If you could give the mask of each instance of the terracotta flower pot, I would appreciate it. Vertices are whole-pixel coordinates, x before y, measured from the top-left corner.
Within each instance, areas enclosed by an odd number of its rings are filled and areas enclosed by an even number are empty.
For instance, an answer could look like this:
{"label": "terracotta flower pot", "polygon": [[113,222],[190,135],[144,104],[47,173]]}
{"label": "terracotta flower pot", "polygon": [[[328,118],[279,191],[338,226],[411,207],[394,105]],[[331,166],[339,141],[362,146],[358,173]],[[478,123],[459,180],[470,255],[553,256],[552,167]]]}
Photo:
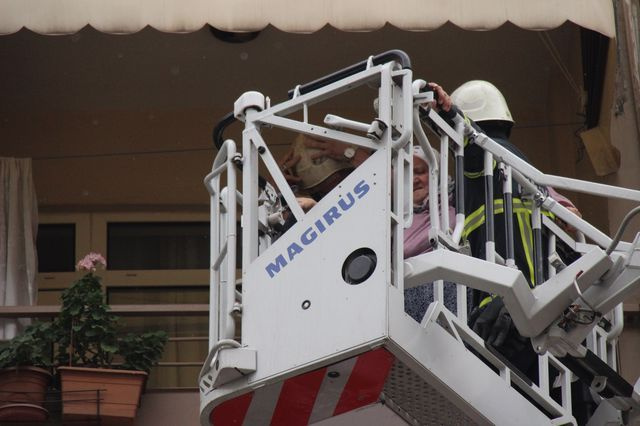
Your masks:
{"label": "terracotta flower pot", "polygon": [[63,418],[71,420],[94,420],[99,417],[102,424],[115,425],[133,424],[143,387],[148,373],[137,371],[74,367],[60,367],[56,370],[60,373],[62,392],[63,410]]}
{"label": "terracotta flower pot", "polygon": [[46,370],[35,367],[17,367],[0,370],[0,421],[45,421],[48,417],[48,412],[43,406],[47,389],[51,380],[52,375]]}

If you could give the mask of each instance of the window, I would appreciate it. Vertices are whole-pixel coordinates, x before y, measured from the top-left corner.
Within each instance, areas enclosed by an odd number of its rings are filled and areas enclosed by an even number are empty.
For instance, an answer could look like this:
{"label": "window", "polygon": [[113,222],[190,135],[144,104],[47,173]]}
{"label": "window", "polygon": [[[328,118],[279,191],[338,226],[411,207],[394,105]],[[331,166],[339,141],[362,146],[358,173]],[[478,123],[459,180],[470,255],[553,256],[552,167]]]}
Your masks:
{"label": "window", "polygon": [[[99,252],[107,258],[107,270],[98,272],[102,276],[108,302],[112,304],[175,304],[178,311],[180,304],[209,303],[209,213],[90,213],[73,215],[43,214],[41,220],[38,252],[41,268],[38,279],[40,304],[59,304],[60,292],[80,276],[74,271],[76,262],[89,251]],[[156,367],[149,378],[148,388],[196,387],[197,375],[208,352],[208,316],[176,316],[121,317],[128,333],[164,329],[170,337],[161,362],[170,364]]]}
{"label": "window", "polygon": [[207,269],[209,265],[209,222],[153,222],[149,223],[131,222],[109,222],[107,226],[107,262],[110,270],[154,270],[177,269]]}
{"label": "window", "polygon": [[36,281],[39,290],[60,289],[67,287],[77,276],[74,268],[79,257],[90,251],[90,214],[64,214],[40,213],[37,240],[38,264],[38,274]]}
{"label": "window", "polygon": [[74,223],[59,223],[55,224],[42,224],[38,226],[37,245],[37,251],[39,255],[38,272],[67,272],[74,271],[76,255],[75,247],[76,235],[76,227]]}

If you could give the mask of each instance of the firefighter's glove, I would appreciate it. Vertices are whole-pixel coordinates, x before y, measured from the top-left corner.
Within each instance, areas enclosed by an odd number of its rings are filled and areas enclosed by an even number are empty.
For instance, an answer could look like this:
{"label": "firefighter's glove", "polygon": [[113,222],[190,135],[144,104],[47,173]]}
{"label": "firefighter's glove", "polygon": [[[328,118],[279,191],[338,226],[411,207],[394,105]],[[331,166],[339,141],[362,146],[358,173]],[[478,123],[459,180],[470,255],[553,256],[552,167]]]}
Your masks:
{"label": "firefighter's glove", "polygon": [[470,314],[469,319],[469,325],[485,342],[497,348],[501,347],[506,341],[514,327],[511,317],[504,305],[502,298],[494,298],[491,302],[480,308],[474,308]]}

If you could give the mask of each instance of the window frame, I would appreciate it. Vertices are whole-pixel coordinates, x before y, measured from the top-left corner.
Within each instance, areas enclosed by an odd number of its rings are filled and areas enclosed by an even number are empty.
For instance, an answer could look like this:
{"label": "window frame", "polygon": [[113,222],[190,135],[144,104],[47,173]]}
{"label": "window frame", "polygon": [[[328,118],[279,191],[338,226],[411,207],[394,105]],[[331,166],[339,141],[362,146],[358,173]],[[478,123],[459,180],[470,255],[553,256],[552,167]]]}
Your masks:
{"label": "window frame", "polygon": [[[209,269],[183,269],[143,270],[139,269],[123,270],[109,270],[109,264],[103,273],[104,281],[109,287],[180,286],[209,286]],[[114,222],[136,222],[140,223],[163,222],[209,222],[209,214],[194,212],[165,212],[159,213],[137,212],[119,212],[115,213],[92,213],[91,232],[94,251],[101,253],[108,259],[107,244],[107,234],[108,224]]]}
{"label": "window frame", "polygon": [[[91,214],[87,213],[39,213],[39,224],[71,224],[75,225],[75,257],[77,258],[90,251],[91,245]],[[36,277],[37,290],[55,290],[69,287],[71,283],[77,279],[77,272],[72,271],[66,272],[37,272]]]}
{"label": "window frame", "polygon": [[[75,236],[76,240],[75,251],[76,261],[90,251],[101,253],[108,259],[107,244],[107,229],[109,223],[118,222],[138,222],[142,223],[161,222],[210,222],[209,212],[100,212],[78,213],[41,213],[39,224],[75,224],[76,228]],[[208,290],[210,281],[209,268],[201,269],[139,270],[109,270],[107,265],[107,269],[98,273],[103,279],[103,291],[107,296],[109,289],[122,288],[155,288],[164,287],[176,289],[181,287],[202,288]],[[50,303],[54,296],[70,286],[82,274],[75,272],[37,273],[36,278],[38,294],[42,294]],[[184,367],[197,368],[188,364],[194,362],[168,361],[177,365],[161,365],[153,369],[162,378],[166,369],[175,368],[179,371]],[[208,337],[206,332],[203,336],[196,336],[195,342],[203,340],[207,346]],[[173,389],[173,387],[160,386],[154,389]],[[175,344],[179,346],[182,340],[176,340]]]}
{"label": "window frame", "polygon": [[[39,224],[74,224],[76,228],[76,243],[75,248],[77,260],[91,251],[101,253],[108,259],[107,246],[107,225],[112,222],[137,222],[141,223],[162,222],[209,222],[209,213],[201,212],[95,212],[91,213],[40,213]],[[209,268],[204,269],[122,270],[109,270],[108,264],[106,270],[100,272],[105,288],[112,287],[177,286],[209,286]],[[78,277],[78,272],[39,272],[36,277],[36,281],[38,290],[57,290],[69,287]]]}

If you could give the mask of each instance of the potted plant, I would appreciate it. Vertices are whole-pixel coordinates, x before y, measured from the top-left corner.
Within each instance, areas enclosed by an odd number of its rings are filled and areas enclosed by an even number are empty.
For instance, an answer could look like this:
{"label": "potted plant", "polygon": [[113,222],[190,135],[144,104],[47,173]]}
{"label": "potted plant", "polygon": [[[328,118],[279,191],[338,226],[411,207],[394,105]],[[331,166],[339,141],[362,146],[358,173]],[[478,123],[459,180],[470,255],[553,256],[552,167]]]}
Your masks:
{"label": "potted plant", "polygon": [[27,327],[23,333],[17,336],[0,348],[0,422],[9,421],[45,421],[48,417],[48,411],[43,407],[47,388],[51,381],[52,375],[48,370],[51,366],[51,353],[52,341],[51,337],[52,323],[37,322]]}
{"label": "potted plant", "polygon": [[67,418],[77,419],[100,416],[101,421],[128,423],[134,418],[142,390],[150,369],[161,357],[168,336],[162,331],[150,332],[139,335],[120,336],[118,319],[105,302],[100,277],[95,274],[97,268],[106,266],[105,258],[95,253],[91,253],[78,263],[78,269],[87,273],[62,293],[61,312],[54,322],[58,351],[57,360],[59,364],[57,370],[60,376],[63,404],[63,415]]}

